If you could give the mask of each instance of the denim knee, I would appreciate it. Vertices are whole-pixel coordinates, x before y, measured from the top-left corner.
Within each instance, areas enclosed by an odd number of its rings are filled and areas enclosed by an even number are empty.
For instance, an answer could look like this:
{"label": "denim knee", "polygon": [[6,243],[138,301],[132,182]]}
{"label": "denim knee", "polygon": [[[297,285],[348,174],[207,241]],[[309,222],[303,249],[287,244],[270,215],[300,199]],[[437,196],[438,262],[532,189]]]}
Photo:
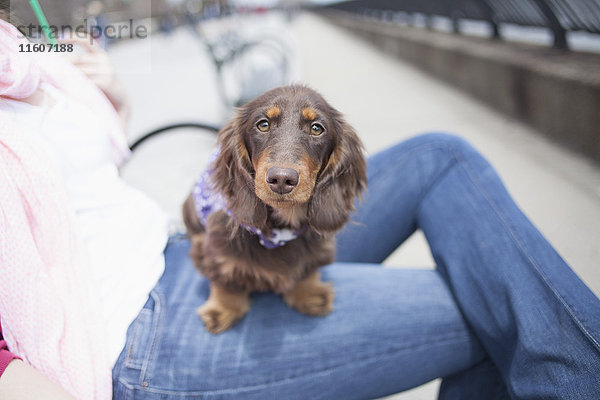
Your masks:
{"label": "denim knee", "polygon": [[465,139],[453,133],[435,132],[421,134],[409,140],[410,141],[414,141],[421,145],[429,145],[431,146],[445,149],[456,155],[466,155],[479,152]]}
{"label": "denim knee", "polygon": [[428,146],[432,148],[436,148],[442,150],[443,157],[438,153],[438,163],[446,164],[449,159],[458,162],[465,162],[477,169],[489,169],[491,166],[485,157],[465,139],[455,134],[450,133],[436,132],[420,134],[408,141],[413,141],[419,146]]}

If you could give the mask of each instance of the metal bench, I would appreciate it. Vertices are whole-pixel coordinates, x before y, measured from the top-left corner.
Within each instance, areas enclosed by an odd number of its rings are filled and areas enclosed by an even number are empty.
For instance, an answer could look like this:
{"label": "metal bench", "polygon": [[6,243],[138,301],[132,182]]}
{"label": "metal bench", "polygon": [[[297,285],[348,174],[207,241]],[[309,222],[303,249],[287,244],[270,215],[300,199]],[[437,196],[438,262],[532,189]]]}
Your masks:
{"label": "metal bench", "polygon": [[499,24],[506,23],[528,26],[548,28],[554,35],[553,47],[561,49],[568,49],[567,33],[574,31],[584,31],[600,35],[600,0],[355,0],[344,2],[336,3],[327,7],[380,18],[387,18],[392,14],[399,12],[410,14],[424,14],[430,21],[432,16],[440,16],[450,18],[453,22],[453,28],[455,32],[459,32],[459,20],[463,19],[484,21],[490,24],[493,38],[500,38]]}

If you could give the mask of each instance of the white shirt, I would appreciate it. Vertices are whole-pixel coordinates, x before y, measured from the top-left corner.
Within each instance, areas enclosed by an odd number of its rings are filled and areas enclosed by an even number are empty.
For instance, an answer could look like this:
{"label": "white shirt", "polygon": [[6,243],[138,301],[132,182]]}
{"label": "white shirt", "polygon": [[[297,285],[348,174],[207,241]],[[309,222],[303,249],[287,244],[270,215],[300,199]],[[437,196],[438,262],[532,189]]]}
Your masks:
{"label": "white shirt", "polygon": [[97,309],[89,312],[99,312],[105,321],[107,333],[106,344],[110,360],[114,365],[124,346],[127,328],[138,314],[164,270],[164,258],[163,253],[168,237],[168,218],[158,205],[143,193],[127,185],[120,177],[110,155],[110,141],[102,121],[92,110],[70,99],[49,85],[43,85],[43,89],[56,101],[52,107],[38,107],[22,102],[5,99],[0,103],[0,113],[10,117],[24,133],[39,136],[47,146],[49,152],[56,159],[65,180],[71,204],[67,205],[74,209],[77,223],[88,257],[87,279],[95,290]]}

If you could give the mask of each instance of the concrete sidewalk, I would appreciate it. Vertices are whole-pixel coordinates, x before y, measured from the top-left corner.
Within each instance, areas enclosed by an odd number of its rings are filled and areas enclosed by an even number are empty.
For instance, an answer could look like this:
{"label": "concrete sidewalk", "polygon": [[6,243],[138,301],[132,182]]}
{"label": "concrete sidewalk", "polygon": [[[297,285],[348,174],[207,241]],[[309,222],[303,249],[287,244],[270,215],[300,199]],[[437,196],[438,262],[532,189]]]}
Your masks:
{"label": "concrete sidewalk", "polygon": [[[318,90],[337,108],[344,113],[361,136],[370,154],[417,133],[433,131],[454,132],[468,139],[494,164],[518,204],[595,293],[600,295],[600,169],[581,157],[558,147],[528,127],[491,109],[459,91],[372,47],[313,15],[302,15],[289,25],[298,47],[301,80]],[[224,112],[216,90],[214,69],[197,38],[188,29],[180,29],[170,36],[154,36],[151,41],[125,42],[112,48],[110,54],[131,94],[134,108],[131,125],[134,135],[167,122],[186,120],[220,121]],[[187,194],[214,139],[184,132],[173,136],[173,140],[161,139],[140,149],[132,162],[124,171],[126,178],[152,195],[176,218],[179,214],[179,206]],[[433,261],[422,235],[418,232],[386,261],[386,265],[431,268]],[[437,392],[437,382],[393,397],[397,399],[434,399]],[[137,74],[134,66],[151,54],[152,70]]]}

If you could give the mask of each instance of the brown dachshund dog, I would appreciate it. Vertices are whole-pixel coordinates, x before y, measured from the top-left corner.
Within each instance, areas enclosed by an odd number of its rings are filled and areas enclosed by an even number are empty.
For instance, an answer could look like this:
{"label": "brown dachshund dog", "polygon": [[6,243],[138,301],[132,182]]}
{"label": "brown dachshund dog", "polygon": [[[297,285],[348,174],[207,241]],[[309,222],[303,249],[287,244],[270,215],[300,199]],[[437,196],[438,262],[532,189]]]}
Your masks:
{"label": "brown dachshund dog", "polygon": [[239,109],[236,117],[218,133],[218,148],[208,169],[199,180],[184,205],[183,214],[191,244],[190,254],[199,271],[211,281],[209,299],[197,310],[207,330],[215,334],[227,330],[247,313],[250,307],[250,293],[256,291],[273,291],[281,295],[288,305],[302,313],[313,316],[324,316],[332,311],[334,294],[332,286],[321,282],[318,269],[334,260],[335,250],[334,235],[347,221],[355,200],[366,187],[366,169],[362,144],[352,128],[343,120],[341,114],[332,107],[316,92],[306,87],[296,85],[270,90]]}

